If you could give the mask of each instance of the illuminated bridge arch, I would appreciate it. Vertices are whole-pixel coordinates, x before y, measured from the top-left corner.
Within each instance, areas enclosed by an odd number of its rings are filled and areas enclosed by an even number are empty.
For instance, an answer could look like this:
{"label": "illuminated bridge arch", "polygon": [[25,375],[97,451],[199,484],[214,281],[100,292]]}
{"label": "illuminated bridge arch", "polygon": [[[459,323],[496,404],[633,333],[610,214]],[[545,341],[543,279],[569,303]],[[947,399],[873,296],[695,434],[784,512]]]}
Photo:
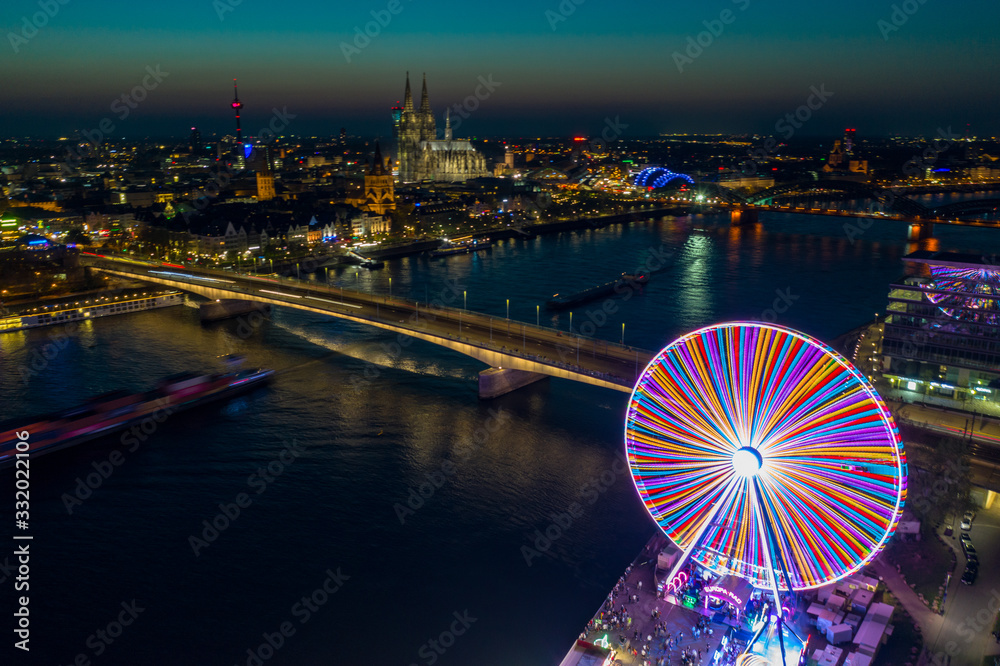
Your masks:
{"label": "illuminated bridge arch", "polygon": [[1000,199],[979,199],[948,204],[937,207],[931,211],[936,217],[947,218],[958,217],[972,215],[990,215],[995,216],[1000,214]]}
{"label": "illuminated bridge arch", "polygon": [[771,204],[778,198],[817,194],[832,197],[876,200],[883,205],[886,212],[893,212],[916,217],[926,216],[929,212],[926,206],[906,197],[892,192],[888,189],[876,189],[864,183],[843,180],[808,180],[783,184],[757,192],[747,197],[747,202],[755,204]]}
{"label": "illuminated bridge arch", "polygon": [[692,185],[696,184],[690,176],[673,172],[661,167],[648,167],[639,173],[634,180],[634,186],[652,189],[658,189],[677,179],[681,179]]}

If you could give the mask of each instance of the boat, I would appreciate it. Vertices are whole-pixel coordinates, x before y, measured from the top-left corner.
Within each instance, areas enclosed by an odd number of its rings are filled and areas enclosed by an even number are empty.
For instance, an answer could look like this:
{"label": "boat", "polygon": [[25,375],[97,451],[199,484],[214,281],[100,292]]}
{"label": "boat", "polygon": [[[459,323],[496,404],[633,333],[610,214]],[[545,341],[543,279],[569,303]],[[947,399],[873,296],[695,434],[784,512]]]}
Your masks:
{"label": "boat", "polygon": [[493,245],[492,240],[488,238],[481,239],[471,239],[457,243],[447,242],[438,249],[431,252],[431,257],[436,258],[459,254],[465,254],[487,249]]}
{"label": "boat", "polygon": [[[0,468],[14,464],[17,453],[25,453],[33,457],[66,448],[140,424],[161,422],[173,413],[226,398],[230,398],[266,384],[274,377],[274,370],[256,369],[218,374],[183,373],[165,378],[149,391],[136,393],[118,391],[97,396],[78,406],[61,411],[22,420],[18,423],[9,422],[0,425]],[[24,450],[16,447],[24,437],[26,432],[27,446]]]}
{"label": "boat", "polygon": [[565,295],[557,293],[546,302],[546,307],[553,310],[564,309],[606,296],[613,294],[621,294],[637,285],[645,285],[649,279],[645,273],[633,274],[623,273],[618,279],[571,294]]}

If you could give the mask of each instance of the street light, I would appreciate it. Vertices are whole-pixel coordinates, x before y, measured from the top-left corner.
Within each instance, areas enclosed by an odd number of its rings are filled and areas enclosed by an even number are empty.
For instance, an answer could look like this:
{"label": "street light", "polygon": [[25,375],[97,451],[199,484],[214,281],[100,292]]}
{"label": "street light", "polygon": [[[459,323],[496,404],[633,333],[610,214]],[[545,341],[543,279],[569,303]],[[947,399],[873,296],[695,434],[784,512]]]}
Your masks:
{"label": "street light", "polygon": [[536,326],[540,326],[540,305],[536,305]]}
{"label": "street light", "polygon": [[463,309],[467,309],[467,291],[463,289]]}
{"label": "street light", "polygon": [[622,326],[621,345],[625,346],[624,345],[624,336],[625,328],[625,324],[623,321]]}
{"label": "street light", "polygon": [[389,297],[391,300],[392,296],[392,279],[393,278],[389,277]]}

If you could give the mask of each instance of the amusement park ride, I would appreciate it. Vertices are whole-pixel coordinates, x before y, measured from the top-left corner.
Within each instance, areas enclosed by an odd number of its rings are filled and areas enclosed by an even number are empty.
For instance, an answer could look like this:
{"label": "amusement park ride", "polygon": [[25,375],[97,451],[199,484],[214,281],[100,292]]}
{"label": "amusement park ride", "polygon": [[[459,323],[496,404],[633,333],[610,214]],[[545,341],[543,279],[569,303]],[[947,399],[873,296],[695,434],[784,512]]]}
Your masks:
{"label": "amusement park ride", "polygon": [[786,663],[786,641],[793,639],[803,644],[786,621],[783,594],[793,599],[796,592],[834,583],[860,570],[880,552],[896,528],[906,496],[907,470],[902,443],[889,411],[865,377],[835,351],[803,334],[781,327],[751,321],[708,326],[677,339],[656,355],[637,381],[628,405],[625,433],[626,450],[636,489],[656,524],[683,552],[667,579],[672,582],[689,560],[717,574],[737,576],[773,595],[773,604],[737,663],[762,665],[771,661],[751,652],[764,634],[777,640],[782,664]]}

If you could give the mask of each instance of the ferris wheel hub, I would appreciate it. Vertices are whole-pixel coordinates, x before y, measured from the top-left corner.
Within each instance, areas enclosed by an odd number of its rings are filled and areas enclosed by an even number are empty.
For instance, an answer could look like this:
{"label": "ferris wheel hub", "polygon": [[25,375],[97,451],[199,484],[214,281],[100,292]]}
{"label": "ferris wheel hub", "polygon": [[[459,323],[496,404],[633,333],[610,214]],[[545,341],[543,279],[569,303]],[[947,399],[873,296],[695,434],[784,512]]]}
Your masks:
{"label": "ferris wheel hub", "polygon": [[755,448],[749,447],[742,447],[734,452],[732,460],[732,464],[734,469],[738,475],[749,478],[757,475],[763,465],[763,459],[761,455]]}

